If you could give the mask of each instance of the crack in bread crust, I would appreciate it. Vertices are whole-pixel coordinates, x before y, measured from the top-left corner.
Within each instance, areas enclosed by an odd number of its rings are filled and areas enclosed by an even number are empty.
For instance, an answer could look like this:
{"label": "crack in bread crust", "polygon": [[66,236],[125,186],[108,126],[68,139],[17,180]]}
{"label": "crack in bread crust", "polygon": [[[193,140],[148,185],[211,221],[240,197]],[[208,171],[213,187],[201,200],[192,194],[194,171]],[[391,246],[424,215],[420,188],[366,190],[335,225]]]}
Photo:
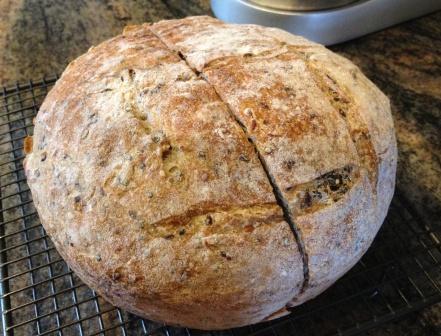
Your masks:
{"label": "crack in bread crust", "polygon": [[[226,213],[230,214],[238,213],[249,210],[253,210],[253,212],[259,213],[259,212],[271,209],[275,206],[274,203],[270,203],[266,204],[258,203],[260,204],[246,206],[236,207],[231,206],[219,207],[220,206],[212,207],[206,207],[202,210],[198,204],[198,208],[190,209],[185,212],[171,216],[156,222],[150,223],[153,226],[157,226],[164,227],[168,226],[172,228],[175,228],[182,225],[182,223],[191,222],[194,218],[198,217],[202,217],[206,216],[205,220],[207,225],[211,225],[212,219],[210,219],[210,215],[214,213]],[[279,221],[283,220],[283,216],[275,214],[268,217],[268,221]]]}
{"label": "crack in bread crust", "polygon": [[273,192],[277,202],[284,214],[284,218],[288,224],[295,238],[302,259],[304,280],[300,292],[301,293],[308,287],[309,279],[309,267],[308,256],[300,229],[296,225],[293,219],[294,217],[288,204],[274,178],[270,172],[263,156],[258,149],[257,146],[247,130],[246,126],[242,123],[232,111],[231,107],[221,96],[217,90],[216,86],[211,83],[203,74],[203,68],[201,73],[192,67],[181,52],[171,49],[165,41],[149,26],[149,30],[171,51],[180,57],[196,75],[201,76],[213,89],[217,94],[220,100],[224,102],[227,107],[230,114],[233,118],[241,127],[243,131],[253,146],[260,161],[261,165],[264,170],[273,189]]}
{"label": "crack in bread crust", "polygon": [[333,170],[322,175],[311,181],[291,187],[285,191],[288,195],[295,195],[291,197],[297,200],[292,206],[294,213],[298,216],[300,216],[313,213],[338,202],[358,181],[360,177],[359,166],[348,165],[341,168]]}

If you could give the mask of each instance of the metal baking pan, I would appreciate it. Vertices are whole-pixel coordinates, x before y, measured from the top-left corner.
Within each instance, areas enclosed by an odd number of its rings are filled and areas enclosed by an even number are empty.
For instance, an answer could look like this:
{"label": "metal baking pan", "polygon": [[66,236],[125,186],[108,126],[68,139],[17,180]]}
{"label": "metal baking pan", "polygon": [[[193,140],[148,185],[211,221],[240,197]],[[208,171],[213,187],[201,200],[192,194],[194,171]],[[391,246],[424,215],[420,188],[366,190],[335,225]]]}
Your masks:
{"label": "metal baking pan", "polygon": [[317,0],[313,1],[299,0],[211,0],[212,10],[217,17],[227,22],[238,23],[251,23],[280,28],[323,44],[328,45],[339,43],[379,30],[406,20],[424,15],[437,10],[441,10],[441,0],[362,0],[355,1],[345,0]]}

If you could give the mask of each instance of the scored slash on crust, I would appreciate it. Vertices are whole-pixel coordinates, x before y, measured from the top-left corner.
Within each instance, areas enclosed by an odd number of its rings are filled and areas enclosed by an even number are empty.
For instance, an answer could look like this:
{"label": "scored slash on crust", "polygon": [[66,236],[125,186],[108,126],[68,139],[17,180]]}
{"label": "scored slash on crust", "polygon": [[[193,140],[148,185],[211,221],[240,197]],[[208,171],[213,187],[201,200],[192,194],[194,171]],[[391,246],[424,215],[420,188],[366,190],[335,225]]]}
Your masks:
{"label": "scored slash on crust", "polygon": [[288,203],[283,196],[281,191],[270,172],[264,158],[258,149],[256,144],[248,132],[246,126],[236,117],[228,103],[223,100],[213,84],[204,76],[203,71],[201,72],[192,67],[186,59],[182,52],[173,50],[165,42],[149,25],[150,32],[156,36],[170,51],[175,53],[180,59],[184,61],[191,70],[198,76],[209,84],[216,93],[219,99],[224,102],[228,109],[228,111],[231,116],[239,125],[245,134],[245,135],[254,148],[263,169],[273,190],[274,195],[277,203],[282,210],[285,220],[288,224],[294,236],[302,259],[303,267],[303,282],[299,294],[303,293],[308,286],[309,280],[309,267],[308,256],[300,229],[296,225],[293,219],[294,217],[289,207]]}
{"label": "scored slash on crust", "polygon": [[[175,53],[199,77],[209,84],[228,108],[228,112],[242,129],[252,145],[271,186],[278,205],[282,209],[285,219],[296,239],[298,249],[303,260],[304,280],[299,296],[309,287],[314,288],[317,275],[321,273],[323,263],[330,262],[325,258],[319,262],[313,257],[319,253],[315,244],[319,239],[311,236],[311,229],[326,234],[326,229],[319,224],[320,211],[313,217],[308,217],[310,213],[320,209],[326,212],[325,206],[340,209],[342,205],[336,205],[335,189],[327,193],[314,188],[332,179],[348,168],[349,185],[344,185],[338,178],[326,187],[338,188],[338,193],[352,194],[351,185],[358,190],[362,184],[367,194],[371,194],[376,204],[380,164],[376,139],[379,135],[375,124],[369,124],[362,110],[366,108],[359,96],[352,98],[352,91],[344,86],[341,76],[328,69],[328,62],[341,64],[350,75],[349,81],[356,87],[360,85],[369,92],[372,88],[363,81],[363,77],[358,69],[328,55],[326,49],[313,43],[297,40],[292,43],[291,36],[287,37],[280,31],[270,33],[277,48],[265,46],[265,42],[256,41],[256,49],[251,52],[245,52],[246,47],[237,53],[233,47],[222,45],[223,49],[218,52],[212,41],[217,39],[206,40],[210,32],[219,37],[223,36],[218,28],[213,33],[210,19],[204,19],[208,21],[195,28],[190,24],[189,31],[180,23],[176,25],[164,23],[160,23],[149,26],[149,30],[171,51]],[[298,137],[304,129],[305,134],[316,127],[311,133],[320,136],[320,131],[327,128],[319,123],[328,121],[340,132],[342,139],[337,145],[328,145],[322,142],[322,151],[306,147],[306,150],[311,150],[316,154],[309,162],[321,159],[335,148],[336,156],[316,172],[321,174],[302,180],[294,174],[281,173],[273,170],[275,165],[283,164],[287,172],[297,168],[296,161],[289,158],[282,162],[277,161],[284,157],[281,151],[265,138],[259,138],[260,127],[268,127],[265,119],[260,121],[264,125],[257,125],[253,110],[248,107],[241,111],[242,106],[254,106],[257,111],[268,113],[270,107],[267,101],[247,95],[248,84],[245,80],[259,82],[269,75],[268,69],[256,67],[245,67],[256,58],[272,63],[286,71],[286,76],[297,76],[300,68],[306,74],[298,76],[306,82],[296,93],[290,82],[282,82],[285,86],[277,97],[297,97],[304,87],[312,88],[317,98],[321,97],[327,103],[310,105],[314,109],[323,108],[323,112],[306,112],[303,118],[294,119],[300,124],[291,132]],[[367,227],[371,227],[374,234],[378,224],[359,224],[356,214],[349,226],[359,234]],[[262,90],[262,98],[267,91],[265,85],[252,86],[256,90]],[[288,105],[292,107],[296,116],[302,116],[301,107]],[[244,44],[240,37],[232,43],[240,49]],[[340,244],[345,244],[337,239],[335,243],[338,250],[344,251]],[[246,72],[256,70],[256,76],[247,77]],[[365,184],[364,177],[367,173],[370,184]],[[206,47],[198,49],[195,40]],[[304,213],[305,207],[310,203],[308,214]],[[233,97],[241,96],[242,101],[237,102]],[[353,251],[347,256],[357,252],[356,243]],[[302,101],[303,97],[298,96],[295,100]],[[347,153],[347,157],[342,158],[341,153]],[[277,63],[280,58],[285,64]],[[307,223],[306,217],[313,222]],[[294,144],[298,138],[292,138]],[[340,230],[347,232],[343,226]],[[329,133],[328,137],[336,136]],[[379,101],[386,103],[383,98]]]}

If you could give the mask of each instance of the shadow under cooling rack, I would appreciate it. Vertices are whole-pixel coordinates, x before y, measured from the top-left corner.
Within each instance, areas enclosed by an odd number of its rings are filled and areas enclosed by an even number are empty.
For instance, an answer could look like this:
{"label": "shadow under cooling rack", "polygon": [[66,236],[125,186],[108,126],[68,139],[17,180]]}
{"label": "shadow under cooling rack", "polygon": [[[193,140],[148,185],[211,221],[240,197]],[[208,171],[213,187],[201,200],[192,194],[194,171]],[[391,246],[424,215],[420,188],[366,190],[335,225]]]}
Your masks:
{"label": "shadow under cooling rack", "polygon": [[13,87],[4,88],[0,93],[0,281],[3,334],[8,335],[143,335],[147,334],[166,335],[234,335],[238,336],[263,335],[354,335],[439,301],[441,297],[441,278],[440,223],[426,223],[397,190],[387,219],[369,251],[354,268],[321,296],[293,310],[291,315],[274,321],[247,327],[219,332],[206,332],[171,327],[141,319],[110,305],[84,284],[69,268],[57,252],[39,221],[23,171],[23,142],[25,137],[33,132],[32,120],[45,96],[58,78],[52,77],[36,82],[21,83]]}

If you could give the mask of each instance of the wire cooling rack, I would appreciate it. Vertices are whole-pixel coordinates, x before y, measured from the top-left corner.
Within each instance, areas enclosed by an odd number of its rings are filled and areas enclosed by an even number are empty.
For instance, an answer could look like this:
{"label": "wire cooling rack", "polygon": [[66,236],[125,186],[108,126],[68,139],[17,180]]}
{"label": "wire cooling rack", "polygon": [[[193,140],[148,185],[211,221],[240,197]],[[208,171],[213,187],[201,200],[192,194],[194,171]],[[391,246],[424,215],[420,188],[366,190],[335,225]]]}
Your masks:
{"label": "wire cooling rack", "polygon": [[38,81],[18,84],[14,87],[3,88],[0,95],[0,300],[2,311],[2,330],[4,335],[147,335],[169,336],[180,335],[193,336],[204,334],[214,336],[354,335],[439,301],[441,297],[441,268],[440,223],[426,223],[397,190],[387,219],[369,251],[352,270],[321,296],[293,310],[291,315],[274,321],[247,327],[219,332],[206,332],[171,327],[141,319],[112,306],[81,282],[60,257],[40,223],[26,181],[23,169],[23,139],[33,131],[32,120],[46,94],[58,77],[52,77]]}

